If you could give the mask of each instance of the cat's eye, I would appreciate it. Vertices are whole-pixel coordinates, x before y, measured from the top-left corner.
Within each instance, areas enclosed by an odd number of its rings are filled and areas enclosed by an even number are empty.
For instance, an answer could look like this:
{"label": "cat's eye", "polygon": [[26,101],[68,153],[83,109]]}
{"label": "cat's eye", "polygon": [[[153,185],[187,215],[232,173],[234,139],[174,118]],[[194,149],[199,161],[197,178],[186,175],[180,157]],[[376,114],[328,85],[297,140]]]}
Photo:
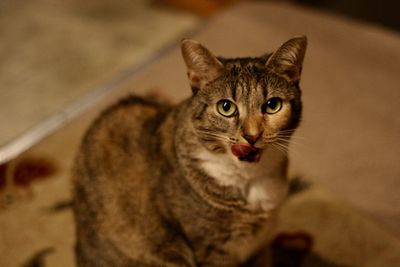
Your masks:
{"label": "cat's eye", "polygon": [[217,104],[217,111],[222,115],[226,117],[231,117],[236,114],[237,108],[235,104],[228,100],[220,100]]}
{"label": "cat's eye", "polygon": [[274,114],[278,112],[282,107],[282,99],[277,97],[272,97],[274,98],[270,98],[267,102],[262,105],[262,111],[263,113]]}

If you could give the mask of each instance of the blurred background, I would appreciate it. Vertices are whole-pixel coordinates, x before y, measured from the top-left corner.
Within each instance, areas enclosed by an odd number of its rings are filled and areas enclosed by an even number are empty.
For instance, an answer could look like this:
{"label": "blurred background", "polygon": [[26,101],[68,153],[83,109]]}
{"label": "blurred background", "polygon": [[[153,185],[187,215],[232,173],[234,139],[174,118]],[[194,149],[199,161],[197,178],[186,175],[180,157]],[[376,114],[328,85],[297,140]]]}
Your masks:
{"label": "blurred background", "polygon": [[[85,106],[96,101],[98,94],[124,73],[132,72],[138,66],[146,62],[170,45],[175,44],[184,35],[195,31],[207,17],[217,13],[240,0],[111,0],[86,1],[72,0],[63,1],[41,0],[34,1],[18,0],[1,0],[0,8],[0,125],[8,125],[0,130],[0,148],[4,149],[0,156],[0,162],[17,153],[20,149],[27,147],[72,116]],[[394,0],[373,1],[369,0],[335,0],[293,0],[286,1],[361,20],[394,30],[400,30],[400,21],[398,16],[399,2]],[[21,138],[36,127],[36,138],[25,139],[22,143]]]}

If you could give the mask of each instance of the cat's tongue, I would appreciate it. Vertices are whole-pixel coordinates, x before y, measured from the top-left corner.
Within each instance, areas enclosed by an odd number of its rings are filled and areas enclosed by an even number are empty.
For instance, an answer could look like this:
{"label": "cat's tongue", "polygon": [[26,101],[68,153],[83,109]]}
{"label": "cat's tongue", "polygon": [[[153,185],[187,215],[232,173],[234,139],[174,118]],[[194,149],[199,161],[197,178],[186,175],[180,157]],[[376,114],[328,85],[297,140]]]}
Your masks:
{"label": "cat's tongue", "polygon": [[234,155],[239,158],[239,160],[243,161],[256,162],[260,159],[260,150],[248,144],[235,144],[231,146],[231,150]]}

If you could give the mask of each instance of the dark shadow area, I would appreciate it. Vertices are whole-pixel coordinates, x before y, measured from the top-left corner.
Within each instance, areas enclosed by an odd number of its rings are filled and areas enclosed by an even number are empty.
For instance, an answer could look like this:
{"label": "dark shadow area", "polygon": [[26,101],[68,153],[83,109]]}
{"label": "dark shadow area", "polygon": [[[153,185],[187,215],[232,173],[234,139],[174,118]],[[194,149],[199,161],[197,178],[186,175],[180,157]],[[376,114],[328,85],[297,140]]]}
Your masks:
{"label": "dark shadow area", "polygon": [[312,7],[343,15],[361,20],[388,27],[398,31],[400,30],[400,19],[399,15],[400,5],[400,1],[392,0],[383,0],[379,1],[367,0],[337,0],[333,1],[329,0],[293,0],[290,2],[293,2]]}
{"label": "dark shadow area", "polygon": [[[277,235],[270,246],[270,247],[262,249],[261,252],[252,258],[245,264],[241,267],[263,267],[267,266],[278,267],[351,267],[349,266],[341,265],[330,261],[317,254],[312,250],[314,242],[313,236],[305,232],[295,232],[285,233],[285,232]],[[269,249],[270,253],[267,252]]]}
{"label": "dark shadow area", "polygon": [[47,255],[55,251],[54,250],[54,249],[50,247],[46,248],[45,248],[39,251],[23,264],[21,267],[45,267],[45,259]]}

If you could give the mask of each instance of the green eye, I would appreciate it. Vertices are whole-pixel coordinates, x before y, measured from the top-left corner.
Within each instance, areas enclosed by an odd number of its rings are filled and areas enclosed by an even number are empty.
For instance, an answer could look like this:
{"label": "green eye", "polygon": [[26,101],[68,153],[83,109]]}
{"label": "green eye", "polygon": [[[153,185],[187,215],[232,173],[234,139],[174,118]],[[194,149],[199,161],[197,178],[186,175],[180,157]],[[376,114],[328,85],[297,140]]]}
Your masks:
{"label": "green eye", "polygon": [[217,104],[217,111],[222,115],[226,117],[231,117],[234,115],[235,115],[237,108],[235,104],[228,100],[220,100]]}
{"label": "green eye", "polygon": [[262,109],[263,113],[273,114],[279,112],[282,107],[282,99],[281,99],[277,97],[272,97],[274,98],[270,98],[267,102],[263,104]]}

